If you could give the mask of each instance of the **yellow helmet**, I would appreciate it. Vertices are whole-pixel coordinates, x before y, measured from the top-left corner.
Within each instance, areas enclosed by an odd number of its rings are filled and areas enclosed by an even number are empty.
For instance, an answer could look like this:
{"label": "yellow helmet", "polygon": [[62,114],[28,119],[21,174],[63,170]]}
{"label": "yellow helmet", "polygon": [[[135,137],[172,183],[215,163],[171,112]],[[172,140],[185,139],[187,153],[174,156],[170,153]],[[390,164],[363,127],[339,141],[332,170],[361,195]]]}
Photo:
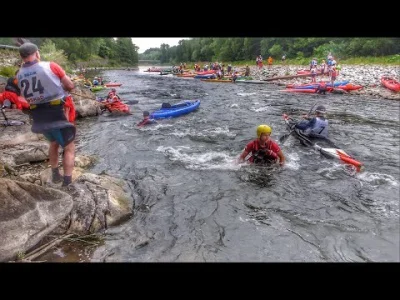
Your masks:
{"label": "yellow helmet", "polygon": [[259,125],[257,128],[257,137],[260,138],[261,134],[266,133],[271,134],[272,130],[270,126],[266,125],[262,124],[264,125]]}

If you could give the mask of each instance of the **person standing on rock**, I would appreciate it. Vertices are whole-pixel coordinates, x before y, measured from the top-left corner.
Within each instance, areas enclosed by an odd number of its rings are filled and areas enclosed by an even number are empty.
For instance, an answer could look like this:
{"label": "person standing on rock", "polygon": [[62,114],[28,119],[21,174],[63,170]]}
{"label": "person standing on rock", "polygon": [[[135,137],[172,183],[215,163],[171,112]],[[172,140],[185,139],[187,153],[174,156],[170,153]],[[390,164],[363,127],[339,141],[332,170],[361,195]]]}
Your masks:
{"label": "person standing on rock", "polygon": [[[72,174],[74,166],[75,146],[74,142],[76,133],[76,128],[67,118],[64,112],[65,95],[65,91],[71,91],[74,87],[72,80],[56,62],[40,61],[40,55],[38,47],[32,43],[24,43],[19,48],[19,52],[22,59],[23,63],[17,74],[18,85],[21,91],[21,95],[28,101],[33,122],[31,130],[35,133],[42,134],[50,141],[49,154],[49,160],[52,170],[52,179],[54,183],[63,182],[62,186],[66,186],[70,184],[72,180]],[[58,168],[58,155],[59,145],[64,149],[63,161],[62,161],[64,173],[63,179]]]}

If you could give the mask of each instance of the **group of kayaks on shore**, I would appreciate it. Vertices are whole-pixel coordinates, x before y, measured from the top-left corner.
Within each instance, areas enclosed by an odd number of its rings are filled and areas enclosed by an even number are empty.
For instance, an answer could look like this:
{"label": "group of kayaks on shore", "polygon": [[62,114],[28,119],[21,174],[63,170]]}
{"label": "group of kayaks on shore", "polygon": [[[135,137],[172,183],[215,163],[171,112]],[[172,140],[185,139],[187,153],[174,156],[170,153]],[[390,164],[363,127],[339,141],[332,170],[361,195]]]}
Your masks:
{"label": "group of kayaks on shore", "polygon": [[[205,82],[228,83],[234,83],[238,82],[245,83],[265,83],[260,80],[255,80],[251,77],[249,68],[246,66],[246,72],[240,72],[232,69],[228,70],[227,74],[219,69],[207,69],[201,70],[197,68],[195,71],[184,69],[180,69],[176,73],[173,68],[149,68],[143,72],[158,72],[162,75],[174,74],[178,77],[200,79]],[[315,75],[310,83],[300,84],[287,84],[286,89],[281,90],[285,92],[300,93],[314,93],[325,94],[326,92],[339,93],[344,93],[356,90],[362,89],[364,86],[351,83],[347,80],[341,81],[335,81],[336,77],[331,74],[330,79],[326,81],[322,80],[316,83]],[[400,92],[400,83],[390,76],[384,75],[381,78],[381,85],[395,92]],[[305,74],[312,76],[312,72],[308,70],[300,70],[296,73],[300,75]],[[329,72],[325,74],[329,77]],[[335,72],[339,72],[335,68]]]}

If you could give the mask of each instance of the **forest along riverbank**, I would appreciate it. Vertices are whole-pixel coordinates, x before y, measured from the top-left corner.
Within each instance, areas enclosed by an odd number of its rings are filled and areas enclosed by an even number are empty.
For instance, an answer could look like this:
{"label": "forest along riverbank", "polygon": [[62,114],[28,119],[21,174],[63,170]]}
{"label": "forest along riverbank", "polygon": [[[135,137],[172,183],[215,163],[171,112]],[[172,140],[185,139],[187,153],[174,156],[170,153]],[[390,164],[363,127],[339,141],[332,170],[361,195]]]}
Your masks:
{"label": "forest along riverbank", "polygon": [[[125,223],[107,230],[103,242],[87,259],[91,261],[121,262],[200,261],[399,261],[399,144],[399,102],[368,95],[344,95],[328,94],[324,96],[280,93],[281,86],[267,84],[259,85],[220,84],[140,72],[118,71],[104,71],[102,77],[124,83],[118,90],[121,98],[139,100],[138,104],[131,105],[132,116],[102,115],[98,117],[80,121],[78,126],[82,137],[77,148],[79,153],[98,156],[98,162],[90,171],[97,174],[106,174],[129,181],[134,187],[134,209],[132,218]],[[331,139],[346,151],[365,164],[363,173],[354,173],[342,163],[322,157],[317,153],[301,146],[295,138],[289,138],[281,147],[287,159],[287,165],[281,169],[258,168],[233,163],[246,144],[254,138],[257,125],[267,123],[273,128],[272,138],[276,140],[287,131],[282,118],[283,112],[297,118],[307,112],[318,100],[327,107]],[[202,100],[199,109],[185,116],[161,121],[157,124],[141,128],[135,126],[142,118],[142,111],[155,111],[165,102],[174,103],[196,99]],[[53,254],[54,261],[68,254],[58,247]]]}

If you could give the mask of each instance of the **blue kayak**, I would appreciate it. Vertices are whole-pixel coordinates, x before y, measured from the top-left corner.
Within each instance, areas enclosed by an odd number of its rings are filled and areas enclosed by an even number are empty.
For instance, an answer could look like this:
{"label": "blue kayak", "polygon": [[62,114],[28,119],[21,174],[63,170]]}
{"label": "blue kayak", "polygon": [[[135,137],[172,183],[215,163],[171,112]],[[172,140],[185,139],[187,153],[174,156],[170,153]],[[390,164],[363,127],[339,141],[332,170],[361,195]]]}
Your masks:
{"label": "blue kayak", "polygon": [[169,118],[176,117],[192,112],[198,108],[200,104],[200,100],[196,100],[192,101],[185,101],[181,103],[176,104],[169,107],[164,107],[164,103],[160,110],[155,111],[150,114],[150,118],[155,119]]}

